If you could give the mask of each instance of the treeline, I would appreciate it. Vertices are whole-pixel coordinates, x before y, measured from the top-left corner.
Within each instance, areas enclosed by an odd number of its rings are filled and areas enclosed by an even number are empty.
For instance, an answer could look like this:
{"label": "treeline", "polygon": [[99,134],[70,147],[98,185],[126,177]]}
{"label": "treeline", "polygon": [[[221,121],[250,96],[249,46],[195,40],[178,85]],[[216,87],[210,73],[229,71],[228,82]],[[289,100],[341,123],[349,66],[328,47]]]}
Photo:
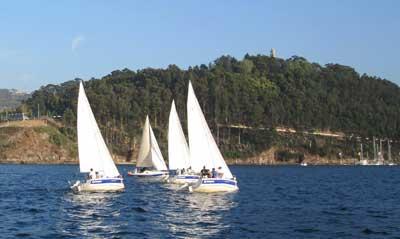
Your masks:
{"label": "treeline", "polygon": [[[335,64],[321,65],[309,62],[305,58],[294,56],[288,59],[283,59],[260,55],[254,56],[246,55],[241,61],[229,56],[222,56],[210,64],[190,67],[186,71],[171,64],[167,69],[154,69],[150,68],[134,71],[128,69],[118,70],[100,79],[90,79],[84,83],[88,97],[97,120],[108,142],[115,150],[124,152],[137,145],[140,139],[142,125],[148,113],[162,147],[166,148],[168,117],[172,99],[175,99],[179,115],[184,128],[186,124],[186,101],[188,81],[192,81],[196,94],[214,134],[225,151],[235,155],[239,142],[244,151],[258,151],[272,144],[274,134],[273,127],[282,126],[303,130],[315,129],[339,131],[364,137],[378,136],[400,139],[400,91],[398,86],[386,80],[365,75],[360,75],[351,67]],[[31,98],[25,101],[25,105],[34,117],[37,112],[51,116],[61,116],[67,128],[66,133],[74,134],[76,119],[76,108],[79,78],[59,85],[47,85],[34,92]],[[240,125],[248,127],[264,129],[259,132],[248,131],[227,127],[231,125]]]}

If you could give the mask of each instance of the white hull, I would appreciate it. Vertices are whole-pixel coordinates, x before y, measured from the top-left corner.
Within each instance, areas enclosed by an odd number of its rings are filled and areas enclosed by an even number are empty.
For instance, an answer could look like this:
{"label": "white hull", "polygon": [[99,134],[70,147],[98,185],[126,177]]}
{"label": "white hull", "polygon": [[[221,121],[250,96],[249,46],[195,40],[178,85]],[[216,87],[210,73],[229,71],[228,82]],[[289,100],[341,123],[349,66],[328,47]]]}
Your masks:
{"label": "white hull", "polygon": [[130,172],[128,172],[129,177],[130,176],[134,176],[139,178],[144,179],[151,181],[164,181],[168,179],[169,175],[169,173],[164,171],[150,171],[146,170],[145,172],[140,172],[140,173],[135,170],[136,171]]}
{"label": "white hull", "polygon": [[123,179],[119,178],[104,178],[102,179],[97,179],[87,180],[87,181],[83,183],[79,181],[78,181],[70,188],[75,192],[114,192],[123,191],[125,187],[123,181]]}
{"label": "white hull", "polygon": [[363,160],[361,161],[360,161],[359,165],[368,166],[380,166],[385,164],[381,161],[373,161]]}
{"label": "white hull", "polygon": [[193,192],[203,192],[207,193],[222,192],[233,192],[238,190],[237,181],[233,179],[229,179],[209,178],[204,178],[200,180],[194,185],[193,186],[189,186],[189,190]]}
{"label": "white hull", "polygon": [[200,178],[200,176],[196,175],[175,175],[177,176],[170,177],[169,182],[175,184],[194,184],[198,182]]}

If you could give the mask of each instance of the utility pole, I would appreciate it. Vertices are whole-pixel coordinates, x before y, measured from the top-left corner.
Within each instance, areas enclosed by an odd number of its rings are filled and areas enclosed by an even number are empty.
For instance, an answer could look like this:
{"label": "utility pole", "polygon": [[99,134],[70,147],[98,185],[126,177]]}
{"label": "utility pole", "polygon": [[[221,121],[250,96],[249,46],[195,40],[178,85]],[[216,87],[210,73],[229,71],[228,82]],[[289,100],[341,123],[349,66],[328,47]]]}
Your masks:
{"label": "utility pole", "polygon": [[380,158],[378,159],[383,161],[384,158],[383,155],[382,140],[381,138],[379,142],[381,144],[379,146],[380,150],[379,148],[379,152]]}
{"label": "utility pole", "polygon": [[391,150],[390,139],[387,140],[388,146],[388,160],[390,164],[392,160],[391,157]]}
{"label": "utility pole", "polygon": [[360,160],[362,163],[363,159],[363,145],[361,142],[360,147]]}
{"label": "utility pole", "polygon": [[40,118],[40,106],[38,103],[37,108],[37,116],[39,120]]}

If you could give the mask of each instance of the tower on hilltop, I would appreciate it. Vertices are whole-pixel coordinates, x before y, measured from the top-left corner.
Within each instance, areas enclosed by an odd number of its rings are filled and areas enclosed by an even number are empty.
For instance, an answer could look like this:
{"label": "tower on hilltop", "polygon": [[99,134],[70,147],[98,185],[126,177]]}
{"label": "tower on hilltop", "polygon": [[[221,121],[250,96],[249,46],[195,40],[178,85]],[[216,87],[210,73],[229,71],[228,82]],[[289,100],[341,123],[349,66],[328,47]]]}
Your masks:
{"label": "tower on hilltop", "polygon": [[270,52],[270,56],[274,58],[276,57],[276,51],[273,47]]}

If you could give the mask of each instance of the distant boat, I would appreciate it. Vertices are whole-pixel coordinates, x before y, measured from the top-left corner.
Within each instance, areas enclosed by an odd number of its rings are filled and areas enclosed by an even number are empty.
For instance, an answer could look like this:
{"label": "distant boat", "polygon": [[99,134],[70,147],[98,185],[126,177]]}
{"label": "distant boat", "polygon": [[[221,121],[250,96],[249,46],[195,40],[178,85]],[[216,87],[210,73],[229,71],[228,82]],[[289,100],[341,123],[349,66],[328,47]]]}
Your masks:
{"label": "distant boat", "polygon": [[198,181],[200,177],[199,175],[195,175],[191,168],[191,163],[189,149],[180,122],[176,109],[174,101],[172,101],[171,109],[169,117],[168,138],[168,150],[169,170],[173,170],[177,173],[172,177],[168,180],[173,183],[180,184],[190,184],[194,183]]}
{"label": "distant boat", "polygon": [[77,115],[77,124],[78,144],[80,173],[91,173],[93,178],[89,178],[84,182],[77,181],[71,188],[74,192],[87,191],[120,191],[124,189],[124,184],[122,179],[105,143],[97,124],[89,103],[84,90],[83,85],[81,81],[79,88],[78,106]]}
{"label": "distant boat", "polygon": [[215,169],[222,168],[218,170],[221,174],[221,176],[217,178],[201,178],[194,186],[189,186],[189,191],[200,192],[229,192],[238,190],[236,178],[234,178],[225,161],[211,133],[194,92],[191,82],[189,82],[189,87],[187,103],[188,130],[189,138],[190,158],[191,156],[192,167],[195,172],[200,173],[203,167],[204,167],[210,170],[213,168]]}
{"label": "distant boat", "polygon": [[384,165],[383,161],[379,160],[372,160],[372,161],[370,160],[364,159],[360,161],[359,165],[366,166],[380,166]]}
{"label": "distant boat", "polygon": [[138,157],[135,170],[132,172],[128,172],[128,176],[136,176],[144,178],[150,178],[156,181],[160,181],[164,180],[168,178],[168,170],[155,137],[153,131],[149,122],[149,117],[147,116],[143,130],[141,143]]}
{"label": "distant boat", "polygon": [[299,165],[303,166],[307,166],[309,165],[305,162],[303,162]]}

